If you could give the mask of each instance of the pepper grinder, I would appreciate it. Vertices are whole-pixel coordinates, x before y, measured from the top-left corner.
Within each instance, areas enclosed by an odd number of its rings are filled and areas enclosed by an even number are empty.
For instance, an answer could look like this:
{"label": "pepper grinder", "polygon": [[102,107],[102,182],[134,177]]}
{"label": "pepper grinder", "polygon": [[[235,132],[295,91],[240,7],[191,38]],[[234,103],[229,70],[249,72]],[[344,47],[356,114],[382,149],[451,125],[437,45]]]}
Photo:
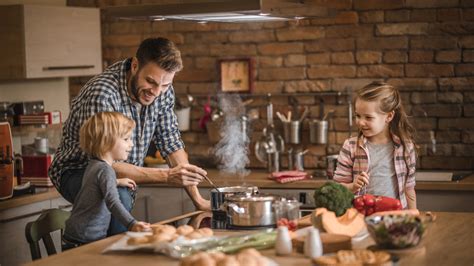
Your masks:
{"label": "pepper grinder", "polygon": [[316,258],[322,256],[323,252],[322,242],[320,237],[319,230],[313,227],[312,227],[307,234],[305,239],[304,246],[304,255],[310,258]]}

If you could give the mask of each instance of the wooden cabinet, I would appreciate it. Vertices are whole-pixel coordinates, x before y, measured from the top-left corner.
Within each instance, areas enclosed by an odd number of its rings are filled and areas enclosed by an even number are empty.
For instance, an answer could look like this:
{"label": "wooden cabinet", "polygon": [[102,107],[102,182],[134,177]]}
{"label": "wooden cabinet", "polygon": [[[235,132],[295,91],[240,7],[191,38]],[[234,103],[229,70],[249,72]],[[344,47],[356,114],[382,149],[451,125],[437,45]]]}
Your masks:
{"label": "wooden cabinet", "polygon": [[68,7],[62,6],[9,5],[0,7],[0,32],[2,36],[2,42],[0,52],[0,79],[17,79],[58,77],[92,75],[100,73],[102,69],[101,48],[100,15],[99,9],[91,8]]}

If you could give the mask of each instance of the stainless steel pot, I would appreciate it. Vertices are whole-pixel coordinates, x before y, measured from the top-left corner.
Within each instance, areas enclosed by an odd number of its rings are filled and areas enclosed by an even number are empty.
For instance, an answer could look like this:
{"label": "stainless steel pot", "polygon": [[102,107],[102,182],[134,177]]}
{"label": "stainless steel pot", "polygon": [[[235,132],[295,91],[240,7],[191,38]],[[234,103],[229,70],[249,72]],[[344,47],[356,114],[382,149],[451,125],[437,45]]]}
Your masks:
{"label": "stainless steel pot", "polygon": [[237,226],[247,227],[252,226],[275,226],[275,214],[272,205],[277,198],[276,196],[268,195],[259,195],[249,196],[235,195],[227,198],[226,202],[228,220],[231,226]]}
{"label": "stainless steel pot", "polygon": [[234,186],[232,187],[222,187],[217,190],[215,188],[211,190],[211,207],[212,211],[227,211],[222,206],[222,205],[226,200],[228,197],[236,195],[254,195],[258,194],[258,188],[255,186]]}

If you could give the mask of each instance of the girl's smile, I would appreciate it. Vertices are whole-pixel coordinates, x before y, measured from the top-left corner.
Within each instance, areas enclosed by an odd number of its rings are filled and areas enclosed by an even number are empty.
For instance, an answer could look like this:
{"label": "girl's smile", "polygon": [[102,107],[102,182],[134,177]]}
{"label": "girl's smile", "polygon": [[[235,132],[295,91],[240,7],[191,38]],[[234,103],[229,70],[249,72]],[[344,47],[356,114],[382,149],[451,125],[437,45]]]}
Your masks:
{"label": "girl's smile", "polygon": [[358,98],[355,104],[356,123],[359,128],[362,132],[365,137],[370,141],[376,143],[386,143],[390,138],[389,123],[393,117],[393,112],[387,113],[382,112],[379,107],[379,103],[375,101],[373,102],[365,101]]}

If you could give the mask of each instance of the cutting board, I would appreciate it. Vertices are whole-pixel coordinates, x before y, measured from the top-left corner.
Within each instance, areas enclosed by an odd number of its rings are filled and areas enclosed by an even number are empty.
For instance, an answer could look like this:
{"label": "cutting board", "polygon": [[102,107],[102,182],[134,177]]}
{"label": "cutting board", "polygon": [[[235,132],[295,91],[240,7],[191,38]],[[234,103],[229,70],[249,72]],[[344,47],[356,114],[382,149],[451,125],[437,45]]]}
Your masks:
{"label": "cutting board", "polygon": [[[344,235],[324,233],[320,233],[321,240],[323,245],[323,253],[332,253],[336,252],[340,250],[352,250],[351,237]],[[304,237],[298,237],[292,240],[292,242],[294,247],[299,253],[303,253],[304,247]]]}
{"label": "cutting board", "polygon": [[416,172],[415,177],[416,181],[452,181],[453,173],[451,172]]}
{"label": "cutting board", "polygon": [[312,213],[308,215],[304,216],[299,219],[298,222],[298,226],[297,224],[298,229],[310,226],[312,225],[311,220]]}

